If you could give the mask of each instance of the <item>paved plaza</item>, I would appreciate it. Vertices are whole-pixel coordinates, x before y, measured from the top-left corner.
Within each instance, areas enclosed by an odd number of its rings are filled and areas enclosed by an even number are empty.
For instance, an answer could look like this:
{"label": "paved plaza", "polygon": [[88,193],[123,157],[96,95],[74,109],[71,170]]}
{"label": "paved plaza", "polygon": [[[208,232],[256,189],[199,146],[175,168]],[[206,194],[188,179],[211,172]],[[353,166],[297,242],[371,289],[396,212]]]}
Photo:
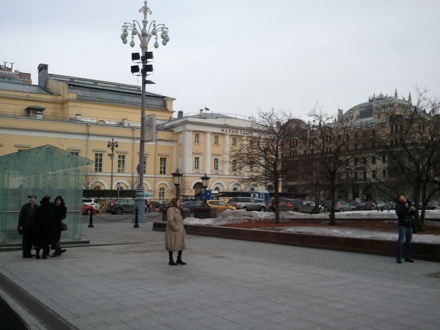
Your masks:
{"label": "paved plaza", "polygon": [[440,263],[417,260],[413,263],[396,264],[393,258],[373,255],[349,253],[254,242],[187,235],[188,249],[182,253],[186,266],[169,266],[167,253],[164,249],[164,232],[152,231],[152,221],[159,218],[150,217],[149,221],[136,228],[128,220],[120,222],[96,222],[91,229],[86,221],[83,226],[83,239],[90,240],[90,244],[71,247],[60,257],[44,260],[22,259],[20,251],[0,251],[0,273],[1,279],[0,294],[23,318],[31,329],[226,329],[424,329],[440,330]]}

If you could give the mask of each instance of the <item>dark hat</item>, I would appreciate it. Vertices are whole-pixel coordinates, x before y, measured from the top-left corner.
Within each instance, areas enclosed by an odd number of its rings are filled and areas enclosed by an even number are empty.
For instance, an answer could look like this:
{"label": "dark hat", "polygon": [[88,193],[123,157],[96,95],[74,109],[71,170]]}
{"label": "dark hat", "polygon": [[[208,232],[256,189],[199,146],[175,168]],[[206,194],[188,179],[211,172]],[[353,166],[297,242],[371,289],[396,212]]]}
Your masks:
{"label": "dark hat", "polygon": [[47,194],[43,197],[46,198],[50,198],[52,197],[48,194]]}
{"label": "dark hat", "polygon": [[37,196],[35,194],[31,194],[27,196],[29,197],[27,198],[33,198],[37,199]]}

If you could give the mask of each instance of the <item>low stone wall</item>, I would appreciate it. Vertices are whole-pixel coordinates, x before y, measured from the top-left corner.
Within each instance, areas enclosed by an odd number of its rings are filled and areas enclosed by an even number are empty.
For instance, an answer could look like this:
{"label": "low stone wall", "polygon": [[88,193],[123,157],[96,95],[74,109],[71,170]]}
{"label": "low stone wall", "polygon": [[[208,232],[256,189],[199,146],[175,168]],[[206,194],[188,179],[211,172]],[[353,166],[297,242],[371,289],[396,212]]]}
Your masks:
{"label": "low stone wall", "polygon": [[[396,249],[396,241],[330,236],[278,232],[274,231],[236,228],[217,226],[189,225],[185,225],[187,234],[244,240],[269,243],[289,245],[312,248],[316,248],[349,252],[372,254],[394,257]],[[412,243],[412,257],[416,259],[432,261],[440,261],[440,244],[416,243]],[[166,226],[165,222],[153,222],[153,230],[158,231],[164,231]]]}

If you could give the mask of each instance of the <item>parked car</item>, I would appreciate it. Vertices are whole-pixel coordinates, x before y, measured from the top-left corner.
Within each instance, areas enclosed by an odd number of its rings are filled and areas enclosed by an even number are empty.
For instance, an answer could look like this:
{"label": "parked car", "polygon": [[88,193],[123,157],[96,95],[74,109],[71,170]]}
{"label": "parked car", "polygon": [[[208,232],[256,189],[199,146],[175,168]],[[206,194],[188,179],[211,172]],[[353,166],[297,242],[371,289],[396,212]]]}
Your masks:
{"label": "parked car", "polygon": [[358,211],[365,210],[365,202],[359,201],[349,201],[348,204],[354,207],[354,210]]}
{"label": "parked car", "polygon": [[[357,208],[353,205],[345,201],[336,201],[334,207],[336,212],[351,211],[357,210],[355,209]],[[331,206],[331,202],[329,201],[325,201],[323,205],[325,211],[330,211]]]}
{"label": "parked car", "polygon": [[366,201],[364,204],[364,210],[374,210],[376,208],[376,204],[372,201]]}
{"label": "parked car", "polygon": [[113,200],[107,204],[107,212],[111,213],[112,214],[119,214],[117,215],[124,213],[133,213],[135,209],[135,201],[132,199],[115,199]]}
{"label": "parked car", "polygon": [[293,199],[289,201],[292,205],[291,210],[295,212],[308,213],[313,213],[311,214],[317,213],[315,201],[297,199]]}
{"label": "parked car", "polygon": [[85,215],[89,215],[92,211],[93,213],[94,214],[100,213],[98,212],[100,211],[95,208],[89,205],[87,205],[83,204],[82,207],[82,214]]}
{"label": "parked car", "polygon": [[101,209],[100,208],[100,205],[97,199],[95,198],[83,198],[83,205],[87,205],[92,207],[97,210]]}
{"label": "parked car", "polygon": [[433,210],[440,209],[440,204],[436,202],[429,202],[427,205],[426,210]]}
{"label": "parked car", "polygon": [[236,208],[223,201],[217,200],[206,200],[207,204],[211,207],[223,210],[229,209],[230,210],[235,210]]}
{"label": "parked car", "polygon": [[351,205],[347,202],[343,201],[337,201],[335,204],[335,211],[341,212],[346,211],[354,211],[355,209],[355,207]]}
{"label": "parked car", "polygon": [[[278,207],[279,211],[291,211],[293,205],[289,199],[280,199],[278,203]],[[270,210],[274,211],[273,208],[270,208]]]}
{"label": "parked car", "polygon": [[259,199],[251,197],[234,197],[230,199],[228,203],[233,206],[237,209],[240,209],[248,211],[266,211],[267,207],[267,205],[263,199]]}
{"label": "parked car", "polygon": [[375,210],[379,210],[381,211],[394,209],[395,206],[393,202],[385,202],[380,200],[376,200],[376,202],[374,208]]}
{"label": "parked car", "polygon": [[181,203],[181,205],[183,208],[187,208],[191,210],[191,212],[194,208],[199,207],[200,207],[202,203],[203,202],[198,200],[196,201],[186,201]]}

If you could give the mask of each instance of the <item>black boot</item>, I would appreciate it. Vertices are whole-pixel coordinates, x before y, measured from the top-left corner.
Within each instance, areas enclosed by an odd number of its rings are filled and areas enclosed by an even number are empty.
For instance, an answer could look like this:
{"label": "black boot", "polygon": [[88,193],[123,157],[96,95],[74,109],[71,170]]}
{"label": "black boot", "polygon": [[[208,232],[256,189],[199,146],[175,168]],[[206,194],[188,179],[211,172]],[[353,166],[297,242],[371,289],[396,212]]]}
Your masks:
{"label": "black boot", "polygon": [[173,251],[169,251],[169,265],[174,266],[176,266],[177,265],[175,261],[174,263],[173,255]]}
{"label": "black boot", "polygon": [[40,249],[36,249],[36,259],[40,259],[41,258],[40,255]]}
{"label": "black boot", "polygon": [[176,264],[185,265],[186,265],[186,263],[182,261],[182,250],[178,251],[178,256],[176,262]]}

